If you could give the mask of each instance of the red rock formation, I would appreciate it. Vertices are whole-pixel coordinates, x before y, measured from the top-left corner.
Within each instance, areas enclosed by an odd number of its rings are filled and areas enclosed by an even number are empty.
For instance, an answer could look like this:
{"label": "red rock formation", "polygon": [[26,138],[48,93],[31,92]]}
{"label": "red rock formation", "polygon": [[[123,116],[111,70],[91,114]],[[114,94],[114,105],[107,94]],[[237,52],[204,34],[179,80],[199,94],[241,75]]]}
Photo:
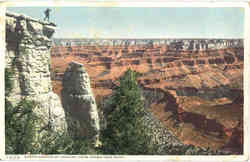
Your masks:
{"label": "red rock formation", "polygon": [[[54,91],[60,95],[60,80],[68,63],[74,60],[83,64],[91,79],[91,86],[96,97],[103,97],[112,93],[112,87],[117,83],[115,82],[129,67],[139,73],[138,82],[142,87],[165,92],[165,96],[160,103],[153,102],[150,107],[154,114],[184,142],[207,147],[218,148],[228,147],[231,148],[239,148],[239,153],[242,153],[243,135],[243,131],[238,130],[239,124],[243,117],[243,63],[244,57],[243,52],[243,48],[238,48],[212,49],[200,51],[181,50],[177,51],[166,45],[156,45],[152,46],[140,45],[134,45],[130,46],[73,46],[69,47],[63,46],[56,46],[51,49],[52,63],[52,70],[55,74],[54,87]],[[176,114],[178,119],[185,126],[180,126],[181,132],[175,127],[172,121],[167,121],[166,117],[168,113]],[[236,141],[236,135],[241,137],[237,146],[230,144],[230,141]],[[184,138],[183,133],[188,132],[192,137]]]}

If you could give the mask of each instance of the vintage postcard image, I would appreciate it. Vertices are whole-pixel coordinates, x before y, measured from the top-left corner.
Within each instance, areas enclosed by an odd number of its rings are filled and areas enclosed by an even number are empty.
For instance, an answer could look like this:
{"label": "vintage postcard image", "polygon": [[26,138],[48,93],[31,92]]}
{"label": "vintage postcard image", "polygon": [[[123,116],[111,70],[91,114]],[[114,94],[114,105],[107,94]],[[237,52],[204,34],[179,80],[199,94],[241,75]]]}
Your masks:
{"label": "vintage postcard image", "polygon": [[245,157],[247,150],[244,150],[244,87],[243,80],[245,51],[244,53],[246,7],[242,6],[221,7],[191,6],[187,7],[149,6],[118,7],[110,5],[104,6],[40,6],[6,6],[4,15],[5,33],[4,71],[5,81],[5,113],[4,130],[5,134],[4,153],[7,158],[22,159],[42,158],[69,157],[81,158],[94,157],[129,157],[133,155],[148,157],[174,155],[173,157],[196,155],[224,157]]}

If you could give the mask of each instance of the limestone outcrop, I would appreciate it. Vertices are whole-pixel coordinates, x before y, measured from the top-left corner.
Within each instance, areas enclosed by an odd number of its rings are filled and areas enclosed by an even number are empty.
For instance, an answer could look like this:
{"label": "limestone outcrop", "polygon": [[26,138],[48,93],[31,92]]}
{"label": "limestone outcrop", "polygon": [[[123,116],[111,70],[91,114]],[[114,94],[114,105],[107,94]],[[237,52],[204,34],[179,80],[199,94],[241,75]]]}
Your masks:
{"label": "limestone outcrop", "polygon": [[6,44],[5,63],[5,67],[13,70],[14,74],[12,77],[14,87],[9,98],[10,101],[15,104],[24,98],[35,101],[37,104],[33,111],[42,118],[42,122],[37,127],[39,132],[49,125],[51,127],[56,131],[65,131],[67,126],[65,119],[65,115],[59,97],[52,91],[52,87],[50,75],[50,56],[51,38],[55,30],[56,24],[45,22],[23,15],[6,12]]}
{"label": "limestone outcrop", "polygon": [[75,62],[70,62],[64,74],[62,85],[63,88],[61,93],[62,97],[62,103],[66,113],[66,119],[68,123],[68,129],[70,133],[74,136],[78,136],[86,138],[92,140],[95,145],[97,145],[99,141],[99,130],[100,132],[99,118],[96,103],[91,90],[89,77],[82,64]]}

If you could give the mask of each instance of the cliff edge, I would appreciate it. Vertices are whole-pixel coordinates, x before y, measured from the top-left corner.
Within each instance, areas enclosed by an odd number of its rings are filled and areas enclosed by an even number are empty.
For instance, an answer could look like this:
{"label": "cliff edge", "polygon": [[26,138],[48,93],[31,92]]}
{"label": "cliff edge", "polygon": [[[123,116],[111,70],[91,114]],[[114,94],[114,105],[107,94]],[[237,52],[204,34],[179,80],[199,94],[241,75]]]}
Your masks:
{"label": "cliff edge", "polygon": [[13,70],[14,74],[11,79],[13,80],[14,87],[9,98],[8,99],[14,104],[25,98],[34,101],[39,104],[34,108],[34,112],[43,119],[43,122],[38,125],[37,129],[40,133],[45,127],[49,126],[53,128],[53,130],[60,131],[66,130],[67,125],[65,119],[64,111],[59,98],[56,94],[52,92],[52,88],[50,74],[50,48],[52,43],[51,38],[55,30],[56,26],[55,24],[41,21],[27,16],[14,13],[6,12],[6,40],[5,63],[5,68],[9,68]]}

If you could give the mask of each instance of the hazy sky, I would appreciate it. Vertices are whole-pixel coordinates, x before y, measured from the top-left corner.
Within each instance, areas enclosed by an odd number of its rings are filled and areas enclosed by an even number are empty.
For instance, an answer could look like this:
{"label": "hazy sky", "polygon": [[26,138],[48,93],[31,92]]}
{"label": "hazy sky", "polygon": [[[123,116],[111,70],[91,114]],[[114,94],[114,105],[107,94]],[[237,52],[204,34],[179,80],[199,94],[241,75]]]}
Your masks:
{"label": "hazy sky", "polygon": [[[100,7],[51,7],[52,10],[51,15],[51,21],[57,24],[58,29],[54,35],[54,37],[86,37],[91,38],[95,37],[112,38],[169,38],[167,37],[185,38],[243,38],[244,24],[244,8],[130,8],[126,7],[122,8]],[[43,20],[45,7],[13,7],[6,10],[25,14]]]}

